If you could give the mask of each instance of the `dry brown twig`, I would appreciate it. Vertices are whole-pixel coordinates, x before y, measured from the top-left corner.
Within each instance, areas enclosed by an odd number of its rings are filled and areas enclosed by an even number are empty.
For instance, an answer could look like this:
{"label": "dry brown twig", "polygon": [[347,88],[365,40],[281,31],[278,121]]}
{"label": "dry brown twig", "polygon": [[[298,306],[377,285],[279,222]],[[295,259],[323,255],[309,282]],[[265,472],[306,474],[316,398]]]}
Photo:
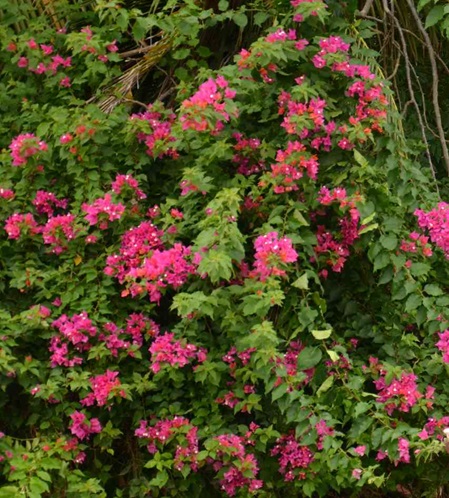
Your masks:
{"label": "dry brown twig", "polygon": [[[405,103],[402,110],[402,114],[405,114],[409,105],[413,105],[416,111],[421,131],[421,136],[426,148],[426,155],[428,159],[431,172],[436,183],[436,172],[432,161],[425,130],[427,130],[438,139],[441,145],[447,173],[449,174],[449,153],[442,123],[439,102],[438,88],[439,80],[436,59],[441,63],[445,71],[449,73],[449,68],[434,49],[429,36],[424,27],[417,11],[411,0],[406,0],[408,6],[423,38],[421,38],[411,31],[403,27],[388,5],[387,0],[382,0],[384,15],[384,20],[369,15],[368,13],[372,6],[374,0],[367,0],[363,7],[359,12],[357,16],[373,20],[384,25],[384,29],[387,29],[387,16],[389,18],[399,34],[402,50],[399,47],[399,54],[404,57],[407,85],[411,99]],[[406,32],[418,40],[428,51],[431,64],[432,78],[432,102],[435,114],[435,118],[438,134],[428,125],[427,116],[422,113],[416,98],[412,82],[412,73],[418,85],[421,95],[422,102],[425,110],[425,99],[419,79],[411,63],[404,32]],[[393,79],[399,67],[400,57],[396,59],[395,67],[388,79]],[[390,3],[394,7],[394,1]],[[394,45],[398,45],[394,40]]]}
{"label": "dry brown twig", "polygon": [[366,17],[373,4],[374,0],[367,0],[365,4],[361,10],[359,12],[359,16],[362,17]]}
{"label": "dry brown twig", "polygon": [[[438,193],[438,186],[436,180],[436,172],[432,160],[426,135],[425,130],[425,126],[419,105],[416,99],[412,82],[411,71],[411,65],[406,40],[400,24],[398,20],[390,10],[386,0],[383,0],[383,6],[385,11],[390,17],[392,21],[396,26],[402,46],[402,53],[405,61],[406,79],[410,97],[409,103],[410,102],[414,105],[420,126],[422,139],[426,147],[426,155],[428,159],[431,172]],[[404,112],[408,106],[408,102],[404,107]]]}
{"label": "dry brown twig", "polygon": [[415,6],[411,0],[406,0],[416,24],[424,39],[429,56],[431,66],[432,78],[432,100],[434,109],[436,125],[438,130],[439,140],[442,148],[443,156],[447,172],[449,176],[449,152],[442,123],[440,106],[439,105],[439,88],[438,90],[439,83],[438,70],[436,62],[435,52],[429,36],[423,25]]}

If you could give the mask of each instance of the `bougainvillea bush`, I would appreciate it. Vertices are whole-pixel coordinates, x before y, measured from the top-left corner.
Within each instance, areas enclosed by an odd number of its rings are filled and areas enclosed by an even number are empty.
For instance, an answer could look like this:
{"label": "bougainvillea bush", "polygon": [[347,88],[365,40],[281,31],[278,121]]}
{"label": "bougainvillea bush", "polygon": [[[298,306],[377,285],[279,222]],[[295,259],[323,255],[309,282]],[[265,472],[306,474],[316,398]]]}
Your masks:
{"label": "bougainvillea bush", "polygon": [[[356,34],[332,16],[332,7],[320,1],[293,0],[272,26],[218,71],[197,66],[196,76],[179,70],[172,99],[120,104],[107,114],[85,100],[88,89],[114,80],[121,70],[117,49],[136,17],[122,15],[119,4],[103,4],[91,24],[18,33],[2,28],[2,88],[6,111],[2,126],[0,205],[2,222],[0,245],[1,281],[0,497],[55,497],[372,496],[432,496],[447,483],[449,336],[448,295],[449,207],[437,194],[398,128],[400,124],[387,84],[362,54]],[[213,19],[214,13],[188,3],[186,19],[198,8],[195,19]]]}

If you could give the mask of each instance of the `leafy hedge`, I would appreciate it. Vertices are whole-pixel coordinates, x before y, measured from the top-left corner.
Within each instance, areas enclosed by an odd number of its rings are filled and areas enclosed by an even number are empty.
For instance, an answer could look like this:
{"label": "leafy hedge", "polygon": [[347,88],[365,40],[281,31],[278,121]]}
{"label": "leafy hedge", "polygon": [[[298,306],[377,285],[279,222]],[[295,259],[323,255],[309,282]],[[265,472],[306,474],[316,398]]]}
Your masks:
{"label": "leafy hedge", "polygon": [[[164,11],[146,16],[112,3],[101,5],[88,26],[36,30],[15,35],[5,24],[2,29],[2,134],[0,206],[4,228],[0,241],[1,285],[0,497],[109,496],[113,497],[172,496],[369,496],[379,491],[429,496],[446,483],[447,378],[449,358],[448,291],[448,205],[440,201],[403,137],[387,83],[365,61],[357,39],[343,33],[346,25],[335,19],[325,2],[293,0],[282,19],[217,72],[207,69],[195,52],[198,40],[186,26],[211,22],[215,15],[245,28],[248,21],[244,8],[233,12],[221,2],[222,14],[187,4],[173,15]],[[151,26],[170,27],[170,21],[182,33],[161,64],[186,58],[198,76],[178,67],[174,100],[117,105],[109,114],[84,101],[89,92],[121,75],[119,50],[129,31],[143,38]]]}

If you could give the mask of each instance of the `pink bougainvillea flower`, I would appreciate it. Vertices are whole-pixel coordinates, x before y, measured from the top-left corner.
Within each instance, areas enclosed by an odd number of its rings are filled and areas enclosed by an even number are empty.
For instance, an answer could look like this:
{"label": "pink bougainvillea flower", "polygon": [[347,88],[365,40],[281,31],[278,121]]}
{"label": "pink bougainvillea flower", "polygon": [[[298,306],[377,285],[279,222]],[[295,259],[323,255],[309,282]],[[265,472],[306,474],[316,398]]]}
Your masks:
{"label": "pink bougainvillea flower", "polygon": [[98,406],[102,406],[106,405],[111,394],[114,395],[124,397],[125,395],[121,387],[121,383],[118,378],[119,372],[107,370],[104,374],[97,375],[89,379],[91,386],[92,392],[80,401],[83,406],[91,406],[96,403]]}
{"label": "pink bougainvillea flower", "polygon": [[121,203],[114,203],[110,194],[105,194],[103,198],[96,199],[93,204],[84,203],[82,206],[83,211],[87,213],[85,218],[89,223],[91,225],[97,225],[103,230],[109,227],[109,222],[119,220],[125,212],[125,206]]}
{"label": "pink bougainvillea flower", "polygon": [[162,366],[167,365],[179,367],[183,367],[195,359],[199,362],[203,362],[206,358],[206,354],[205,350],[194,345],[175,340],[173,333],[166,333],[157,337],[149,348],[149,352],[151,353],[151,370],[155,373],[159,372]]}
{"label": "pink bougainvillea flower", "polygon": [[79,439],[82,440],[89,438],[93,434],[99,434],[102,430],[102,426],[97,418],[87,419],[86,415],[78,411],[74,411],[70,416],[72,420],[70,427],[71,433]]}
{"label": "pink bougainvillea flower", "polygon": [[13,166],[23,166],[27,164],[27,159],[41,152],[48,150],[48,145],[43,141],[34,135],[28,133],[26,134],[21,134],[14,138],[9,146]]}
{"label": "pink bougainvillea flower", "polygon": [[128,174],[126,175],[118,174],[115,179],[111,186],[113,192],[118,195],[122,195],[127,190],[131,191],[136,198],[140,200],[145,199],[146,195],[143,191],[139,189],[139,184],[137,180]]}
{"label": "pink bougainvillea flower", "polygon": [[299,256],[293,247],[292,241],[286,237],[280,238],[277,232],[270,232],[257,238],[254,244],[255,253],[254,269],[250,276],[259,277],[262,281],[271,276],[282,276],[286,274],[285,270],[282,268],[285,264],[295,262]]}

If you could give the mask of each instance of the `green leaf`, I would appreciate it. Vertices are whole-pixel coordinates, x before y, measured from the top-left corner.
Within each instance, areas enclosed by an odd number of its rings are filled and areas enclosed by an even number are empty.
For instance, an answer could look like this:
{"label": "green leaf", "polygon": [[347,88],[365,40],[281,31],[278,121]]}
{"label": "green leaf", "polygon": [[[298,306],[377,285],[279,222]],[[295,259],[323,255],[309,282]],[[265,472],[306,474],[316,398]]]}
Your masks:
{"label": "green leaf", "polygon": [[41,138],[46,135],[49,130],[50,126],[50,123],[46,122],[41,122],[37,128],[36,133],[36,135],[40,138]]}
{"label": "green leaf", "polygon": [[314,309],[305,306],[301,308],[301,309],[297,314],[298,319],[302,329],[304,330],[305,328],[314,322],[314,321],[318,316],[318,312]]}
{"label": "green leaf", "polygon": [[318,397],[322,394],[329,390],[332,386],[334,382],[334,375],[330,375],[330,376],[326,378],[326,379],[323,383],[319,388],[316,393],[316,394]]}
{"label": "green leaf", "polygon": [[327,350],[326,352],[333,362],[335,362],[339,360],[339,356],[335,351],[331,350]]}
{"label": "green leaf", "polygon": [[6,486],[1,488],[0,489],[0,498],[16,498],[21,497],[23,498],[24,494],[20,492],[20,491],[17,487],[13,486]]}
{"label": "green leaf", "polygon": [[420,276],[425,275],[430,271],[430,265],[426,263],[422,263],[416,262],[418,263],[412,263],[411,270],[411,274],[416,277],[416,276]]}
{"label": "green leaf", "polygon": [[443,294],[443,291],[438,285],[434,284],[429,284],[424,287],[424,290],[428,295],[433,296],[439,296]]}
{"label": "green leaf", "polygon": [[384,235],[380,238],[380,242],[382,246],[386,249],[390,250],[394,250],[397,246],[398,242],[398,240],[396,236],[392,234],[388,234],[390,235]]}
{"label": "green leaf", "polygon": [[318,340],[323,340],[329,338],[332,332],[332,329],[328,329],[324,330],[312,330],[312,335]]}
{"label": "green leaf", "polygon": [[416,294],[411,294],[408,298],[405,305],[405,310],[406,312],[410,312],[418,308],[422,303],[422,297]]}
{"label": "green leaf", "polygon": [[382,252],[378,254],[374,260],[374,271],[384,268],[390,263],[390,257],[389,253],[385,252]]}
{"label": "green leaf", "polygon": [[135,40],[138,41],[142,40],[145,36],[149,29],[153,23],[153,21],[149,18],[140,17],[136,19],[132,29],[132,33]]}
{"label": "green leaf", "polygon": [[301,212],[297,209],[295,209],[293,213],[293,216],[296,221],[301,225],[299,226],[309,226],[309,222],[305,219]]}
{"label": "green leaf", "polygon": [[174,73],[177,78],[182,81],[187,81],[191,77],[189,71],[187,71],[187,69],[183,67],[179,67],[175,69]]}
{"label": "green leaf", "polygon": [[157,476],[151,480],[149,484],[156,487],[161,488],[166,484],[169,478],[167,471],[163,470],[158,472]]}
{"label": "green leaf", "polygon": [[378,282],[379,285],[383,285],[391,281],[393,277],[394,271],[393,273],[393,268],[390,266],[385,269],[379,279]]}
{"label": "green leaf", "polygon": [[363,234],[374,230],[378,228],[378,223],[373,223],[369,225],[364,227],[364,228],[359,231],[359,234]]}
{"label": "green leaf", "polygon": [[430,11],[426,18],[425,26],[425,30],[432,26],[434,25],[443,18],[444,14],[444,5],[435,5]]}
{"label": "green leaf", "polygon": [[286,394],[288,387],[287,383],[283,383],[274,389],[272,393],[272,400],[273,402],[277,400]]}
{"label": "green leaf", "polygon": [[400,301],[404,299],[407,295],[408,294],[407,291],[406,287],[404,285],[400,285],[402,286],[397,287],[392,294],[392,300],[395,301]]}
{"label": "green leaf", "polygon": [[302,276],[298,278],[295,282],[292,283],[292,286],[302,290],[306,290],[309,288],[308,283],[308,279],[307,274],[303,274]]}
{"label": "green leaf", "polygon": [[387,232],[396,232],[400,230],[403,223],[403,222],[404,221],[399,218],[395,217],[390,217],[383,220],[383,226]]}
{"label": "green leaf", "polygon": [[369,410],[371,407],[370,403],[364,402],[361,402],[357,403],[354,409],[353,415],[355,419],[356,418],[358,417],[362,414]]}
{"label": "green leaf", "polygon": [[365,433],[368,428],[373,424],[375,418],[364,416],[353,419],[355,420],[348,434],[350,439],[357,439],[361,434]]}
{"label": "green leaf", "polygon": [[196,292],[188,293],[180,293],[174,296],[171,309],[177,310],[179,315],[182,317],[186,317],[194,312],[199,314],[199,316],[207,315],[213,319],[214,310],[218,303],[215,297],[211,295],[207,297],[201,290]]}
{"label": "green leaf", "polygon": [[201,450],[203,451],[198,452],[196,456],[197,460],[201,462],[202,461],[209,457],[209,451],[205,450]]}
{"label": "green leaf", "polygon": [[437,306],[442,306],[446,307],[449,306],[449,296],[445,295],[447,296],[439,297],[436,301]]}
{"label": "green leaf", "polygon": [[226,0],[220,0],[218,4],[218,8],[221,12],[225,12],[229,7],[229,2]]}
{"label": "green leaf", "polygon": [[371,214],[367,216],[363,219],[361,221],[361,225],[366,225],[370,223],[376,216],[376,212],[372,212]]}
{"label": "green leaf", "polygon": [[36,473],[39,478],[45,481],[51,482],[52,479],[49,473],[47,472],[42,471],[38,469]]}
{"label": "green leaf", "polygon": [[297,370],[306,370],[310,368],[315,367],[320,361],[322,357],[322,353],[319,348],[311,347],[307,347],[303,350],[302,350],[298,356],[297,363]]}
{"label": "green leaf", "polygon": [[242,300],[244,304],[243,311],[244,316],[248,316],[254,314],[261,316],[265,316],[270,307],[277,305],[281,305],[284,298],[284,293],[280,290],[274,290],[276,291],[266,292],[261,294],[257,294],[245,296]]}
{"label": "green leaf", "polygon": [[418,5],[418,11],[421,11],[426,5],[432,1],[433,0],[419,0]]}
{"label": "green leaf", "polygon": [[254,17],[254,23],[256,26],[260,26],[269,18],[269,14],[265,12],[257,12]]}
{"label": "green leaf", "polygon": [[207,47],[203,46],[199,46],[197,49],[197,53],[202,57],[205,58],[209,57],[212,53],[210,49]]}
{"label": "green leaf", "polygon": [[237,26],[238,26],[242,29],[244,29],[248,23],[248,20],[247,15],[241,12],[238,12],[233,15],[232,19]]}
{"label": "green leaf", "polygon": [[182,48],[172,53],[172,57],[176,60],[182,60],[188,57],[190,53],[190,49],[188,48]]}
{"label": "green leaf", "polygon": [[117,24],[123,32],[127,29],[129,21],[129,14],[127,9],[120,9],[118,13],[119,14],[116,19],[117,19]]}
{"label": "green leaf", "polygon": [[369,167],[369,164],[365,157],[356,150],[358,149],[354,149],[354,158],[357,163],[363,168],[365,168]]}
{"label": "green leaf", "polygon": [[31,477],[30,482],[30,489],[32,493],[37,495],[38,496],[39,496],[44,493],[49,491],[49,487],[47,483],[37,477]]}
{"label": "green leaf", "polygon": [[314,493],[316,488],[313,482],[311,481],[305,481],[303,487],[302,485],[302,490],[305,496],[308,497],[308,498],[313,496],[313,492]]}
{"label": "green leaf", "polygon": [[214,284],[222,279],[229,280],[232,274],[232,259],[224,252],[213,249],[205,253],[198,268],[200,273],[206,273]]}

